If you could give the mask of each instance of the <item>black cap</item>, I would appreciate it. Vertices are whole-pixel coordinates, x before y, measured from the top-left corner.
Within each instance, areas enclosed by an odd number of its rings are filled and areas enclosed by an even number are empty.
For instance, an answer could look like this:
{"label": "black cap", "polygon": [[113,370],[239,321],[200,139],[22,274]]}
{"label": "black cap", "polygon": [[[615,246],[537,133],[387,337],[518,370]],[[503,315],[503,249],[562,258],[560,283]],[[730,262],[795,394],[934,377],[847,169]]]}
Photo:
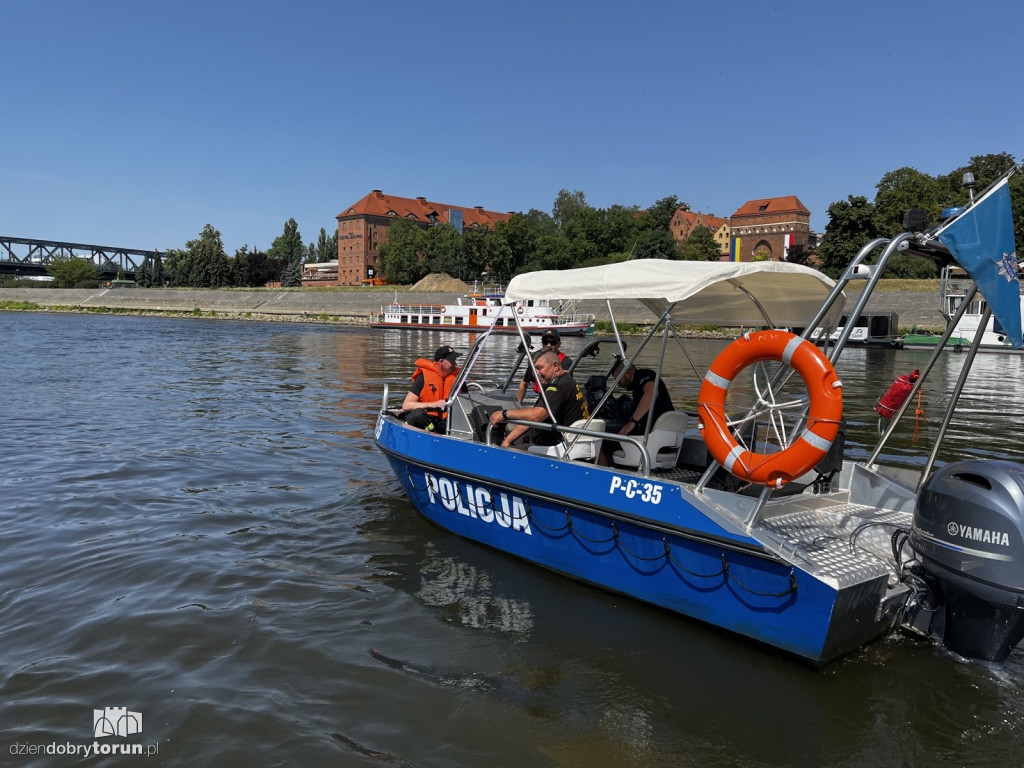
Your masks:
{"label": "black cap", "polygon": [[551,329],[545,331],[542,336],[542,344],[549,341],[553,341],[560,344],[560,335],[557,329]]}
{"label": "black cap", "polygon": [[434,355],[435,362],[443,359],[447,359],[454,364],[457,362],[457,357],[461,356],[461,353],[457,352],[452,346],[444,345],[437,349]]}

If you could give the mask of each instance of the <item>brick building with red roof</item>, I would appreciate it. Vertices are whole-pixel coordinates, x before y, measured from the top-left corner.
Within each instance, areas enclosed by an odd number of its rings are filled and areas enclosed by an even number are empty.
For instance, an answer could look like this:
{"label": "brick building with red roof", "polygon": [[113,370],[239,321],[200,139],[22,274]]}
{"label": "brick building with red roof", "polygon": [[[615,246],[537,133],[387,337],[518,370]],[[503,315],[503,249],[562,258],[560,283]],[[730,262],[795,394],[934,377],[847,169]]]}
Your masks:
{"label": "brick building with red roof", "polygon": [[374,190],[338,215],[338,264],[337,285],[362,285],[363,281],[379,276],[378,248],[387,238],[387,231],[393,221],[400,218],[409,220],[424,228],[436,225],[450,225],[458,229],[482,227],[491,228],[499,221],[507,220],[512,214],[484,210],[481,206],[465,207],[427,201],[426,197],[408,198],[386,195],[380,190]]}
{"label": "brick building with red roof", "polygon": [[755,254],[769,257],[774,261],[785,260],[790,248],[795,245],[809,246],[810,234],[810,212],[796,196],[790,196],[752,200],[748,201],[735,212],[730,219],[732,243],[732,261],[751,261]]}
{"label": "brick building with red roof", "polygon": [[677,209],[670,223],[670,229],[677,243],[684,243],[690,236],[697,226],[703,226],[709,228],[712,232],[716,241],[719,245],[722,255],[728,254],[730,242],[730,220],[708,214],[692,211],[685,205]]}

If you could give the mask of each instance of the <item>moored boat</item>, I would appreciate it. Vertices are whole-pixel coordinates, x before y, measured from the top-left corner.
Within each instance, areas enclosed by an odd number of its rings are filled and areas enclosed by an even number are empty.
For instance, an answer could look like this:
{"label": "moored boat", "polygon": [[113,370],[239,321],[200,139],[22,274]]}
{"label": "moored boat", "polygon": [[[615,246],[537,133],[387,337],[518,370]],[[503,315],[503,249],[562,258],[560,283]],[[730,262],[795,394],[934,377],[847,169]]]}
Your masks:
{"label": "moored boat", "polygon": [[[941,314],[949,321],[956,316],[960,317],[953,325],[953,332],[944,344],[943,349],[960,352],[968,348],[980,329],[980,338],[979,352],[1016,352],[1005,330],[991,314],[986,317],[987,302],[981,294],[977,294],[961,308],[974,283],[965,270],[958,265],[947,265],[941,269],[939,297]],[[915,329],[904,336],[905,347],[911,349],[931,349],[937,346],[940,334],[932,332],[919,332]],[[1019,311],[1024,312],[1024,294],[1017,297]]]}
{"label": "moored boat", "polygon": [[555,329],[562,335],[585,335],[594,331],[594,314],[583,314],[575,311],[576,304],[571,299],[555,305],[548,297],[540,297],[520,302],[514,307],[503,302],[503,294],[491,293],[475,293],[456,298],[452,304],[433,304],[401,303],[396,300],[371,317],[369,325],[374,328],[432,329],[452,331],[493,331],[499,333],[518,333],[519,327],[529,334]]}
{"label": "moored boat", "polygon": [[[847,347],[899,349],[904,348],[904,337],[898,333],[898,313],[864,312],[858,316],[847,341]],[[849,321],[849,315],[843,315],[839,322],[839,327],[829,335],[829,344],[834,344],[839,338]],[[811,338],[820,343],[823,329],[815,329]]]}
{"label": "moored boat", "polygon": [[[636,436],[607,431],[605,421],[592,416],[571,426],[540,427],[562,434],[560,451],[528,443],[505,449],[494,441],[490,413],[521,407],[508,386],[470,379],[491,334],[477,338],[448,400],[448,434],[418,431],[405,424],[386,387],[374,434],[408,497],[425,517],[449,531],[560,573],[737,633],[821,664],[899,630],[938,642],[964,657],[999,663],[1013,651],[1024,631],[1024,466],[1006,461],[965,459],[938,466],[938,456],[977,350],[977,343],[965,354],[965,371],[949,397],[943,429],[916,469],[884,465],[879,458],[942,351],[935,351],[867,459],[845,457],[842,385],[834,369],[853,331],[848,325],[827,351],[778,327],[834,327],[844,304],[843,287],[866,267],[871,276],[848,315],[859,316],[894,252],[940,260],[962,257],[946,230],[906,233],[865,245],[836,284],[811,268],[785,263],[703,263],[644,260],[601,267],[521,275],[509,282],[506,301],[522,301],[544,296],[607,300],[627,298],[640,299],[651,311],[656,325],[630,356],[616,335],[618,354],[634,363],[653,340],[659,363],[672,345],[687,343],[674,329],[687,323],[747,329],[704,370],[694,370],[701,387],[685,428],[646,423]],[[630,445],[637,461],[598,467],[592,451],[573,451],[581,441],[591,448],[605,439]],[[1001,318],[1020,345],[1020,320],[1000,309]],[[591,412],[599,415],[612,386]],[[991,265],[974,263],[974,274]]]}

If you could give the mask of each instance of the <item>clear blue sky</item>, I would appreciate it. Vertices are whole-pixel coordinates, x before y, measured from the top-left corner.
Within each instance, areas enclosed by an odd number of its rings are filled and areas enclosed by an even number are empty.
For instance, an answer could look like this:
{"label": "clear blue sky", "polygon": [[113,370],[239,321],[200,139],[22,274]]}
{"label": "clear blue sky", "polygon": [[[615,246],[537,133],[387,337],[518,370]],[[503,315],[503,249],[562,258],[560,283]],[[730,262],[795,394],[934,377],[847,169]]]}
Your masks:
{"label": "clear blue sky", "polygon": [[646,205],[673,193],[695,209],[727,217],[748,199],[796,194],[811,211],[813,229],[825,230],[827,206],[852,194],[873,197],[880,176],[905,165],[936,176],[966,163],[972,155],[1003,152],[1023,157],[1024,4],[1019,0],[839,2],[812,0],[761,2],[611,1],[425,2],[145,0],[0,0],[0,106],[0,235],[145,249],[182,247],[209,223],[221,232],[229,255],[244,244],[265,250],[293,217],[306,243],[337,226],[334,216],[372,190],[500,211],[550,210],[559,189],[582,190],[591,206]]}

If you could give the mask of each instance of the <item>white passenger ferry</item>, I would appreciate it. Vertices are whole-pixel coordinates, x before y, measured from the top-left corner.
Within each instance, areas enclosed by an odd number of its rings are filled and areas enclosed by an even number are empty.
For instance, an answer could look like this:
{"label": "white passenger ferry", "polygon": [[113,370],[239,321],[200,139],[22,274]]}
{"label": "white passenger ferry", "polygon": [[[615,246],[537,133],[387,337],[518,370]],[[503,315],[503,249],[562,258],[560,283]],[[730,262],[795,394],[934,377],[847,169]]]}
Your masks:
{"label": "white passenger ferry", "polygon": [[369,326],[375,328],[435,329],[457,331],[482,331],[490,329],[502,333],[517,333],[516,318],[525,332],[541,332],[556,328],[561,335],[585,335],[593,332],[595,315],[576,313],[574,302],[560,302],[556,305],[547,299],[532,299],[505,305],[503,294],[489,294],[479,293],[456,298],[454,304],[425,304],[401,303],[396,300],[371,316]]}
{"label": "white passenger ferry", "polygon": [[[972,295],[962,313],[958,315],[967,296],[974,284],[967,272],[958,265],[946,265],[940,272],[940,311],[947,321],[955,321],[952,333],[946,343],[944,349],[956,351],[967,349],[981,328],[979,351],[988,352],[996,351],[1020,353],[1024,350],[1014,348],[1008,335],[988,309],[987,302],[980,292]],[[904,336],[904,347],[910,349],[933,349],[941,339],[941,334],[914,331]],[[1024,314],[1024,293],[1018,299],[1020,310]]]}

